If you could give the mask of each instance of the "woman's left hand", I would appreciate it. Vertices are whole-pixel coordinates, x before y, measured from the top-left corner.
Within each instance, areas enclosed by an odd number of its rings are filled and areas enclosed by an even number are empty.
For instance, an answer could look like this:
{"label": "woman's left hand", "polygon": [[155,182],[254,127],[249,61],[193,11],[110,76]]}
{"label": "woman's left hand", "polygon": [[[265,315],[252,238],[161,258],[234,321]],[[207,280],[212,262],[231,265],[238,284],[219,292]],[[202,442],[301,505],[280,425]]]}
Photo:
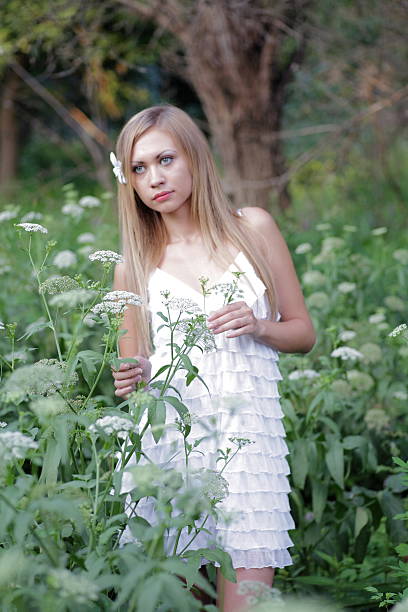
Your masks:
{"label": "woman's left hand", "polygon": [[215,335],[223,332],[227,332],[226,337],[231,338],[246,334],[257,334],[259,323],[250,307],[243,301],[239,301],[228,305],[212,313],[207,319],[209,328]]}

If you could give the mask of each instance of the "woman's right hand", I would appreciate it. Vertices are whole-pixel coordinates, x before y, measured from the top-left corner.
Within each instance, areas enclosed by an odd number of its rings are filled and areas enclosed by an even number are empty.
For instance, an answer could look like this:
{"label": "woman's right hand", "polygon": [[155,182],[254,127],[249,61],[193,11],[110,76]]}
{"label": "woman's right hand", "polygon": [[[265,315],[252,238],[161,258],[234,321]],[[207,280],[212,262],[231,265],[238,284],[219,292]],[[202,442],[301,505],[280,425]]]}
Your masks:
{"label": "woman's right hand", "polygon": [[149,360],[142,356],[137,355],[133,358],[138,360],[139,364],[127,363],[121,363],[119,370],[112,370],[114,379],[115,393],[116,396],[126,398],[127,394],[128,394],[135,390],[137,383],[143,381],[148,382],[151,377],[151,364]]}

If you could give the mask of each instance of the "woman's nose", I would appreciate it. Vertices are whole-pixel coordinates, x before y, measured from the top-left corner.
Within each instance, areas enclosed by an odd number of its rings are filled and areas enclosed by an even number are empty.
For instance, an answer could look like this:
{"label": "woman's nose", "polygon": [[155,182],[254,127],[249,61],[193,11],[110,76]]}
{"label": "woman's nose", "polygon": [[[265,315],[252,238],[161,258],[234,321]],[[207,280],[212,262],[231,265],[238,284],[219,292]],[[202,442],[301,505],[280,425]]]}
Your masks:
{"label": "woman's nose", "polygon": [[150,182],[152,187],[154,187],[158,185],[163,184],[164,180],[163,173],[162,175],[161,169],[159,166],[155,166],[151,168],[150,173]]}

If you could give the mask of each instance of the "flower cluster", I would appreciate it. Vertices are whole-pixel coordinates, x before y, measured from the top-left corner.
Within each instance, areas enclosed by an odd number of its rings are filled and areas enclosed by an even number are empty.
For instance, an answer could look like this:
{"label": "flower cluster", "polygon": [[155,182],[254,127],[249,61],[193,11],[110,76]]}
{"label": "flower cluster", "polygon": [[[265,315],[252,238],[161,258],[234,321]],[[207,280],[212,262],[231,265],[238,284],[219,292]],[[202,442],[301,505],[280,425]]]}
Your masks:
{"label": "flower cluster", "polygon": [[288,377],[291,380],[298,380],[303,378],[312,379],[318,377],[319,377],[319,373],[316,371],[312,369],[305,369],[303,370],[296,370],[290,373]]}
{"label": "flower cluster", "polygon": [[60,269],[71,267],[77,264],[77,259],[76,254],[70,250],[63,250],[56,254],[53,260],[53,264]]}
{"label": "flower cluster", "polygon": [[77,238],[77,242],[80,244],[87,244],[95,241],[95,235],[89,232],[87,232],[80,234]]}
{"label": "flower cluster", "polygon": [[50,278],[43,282],[40,286],[40,292],[45,293],[49,295],[53,295],[63,293],[75,289],[79,289],[79,283],[74,279],[68,276],[58,276]]}
{"label": "flower cluster", "polygon": [[187,346],[198,346],[205,352],[209,352],[216,349],[216,345],[214,336],[207,326],[206,320],[204,315],[198,315],[190,319],[183,319],[177,323],[177,330],[185,335],[184,341]]}
{"label": "flower cluster", "polygon": [[357,333],[352,330],[345,330],[341,332],[340,331],[339,338],[342,342],[346,342],[353,339],[356,335],[356,334]]}
{"label": "flower cluster", "polygon": [[35,220],[40,220],[43,218],[43,214],[39,212],[34,211],[30,211],[24,215],[21,220],[21,222],[31,222]]}
{"label": "flower cluster", "polygon": [[80,288],[64,292],[54,296],[50,300],[50,304],[55,307],[72,309],[78,306],[85,304],[94,298],[96,294],[94,291]]}
{"label": "flower cluster", "polygon": [[36,232],[40,232],[45,234],[49,231],[43,226],[39,224],[33,223],[20,223],[15,225],[17,226],[15,227],[20,227],[26,231],[27,232],[31,233]]}
{"label": "flower cluster", "polygon": [[242,596],[246,596],[246,603],[251,606],[259,604],[263,602],[274,600],[277,603],[283,603],[281,597],[281,593],[278,589],[270,587],[266,584],[260,581],[250,580],[244,580],[239,582],[237,593]]}
{"label": "flower cluster", "polygon": [[132,305],[139,306],[143,303],[141,297],[134,293],[122,290],[115,290],[108,293],[103,297],[103,301],[112,302],[118,302],[123,303],[126,305]]}
{"label": "flower cluster", "polygon": [[98,261],[104,263],[123,263],[123,256],[113,251],[109,250],[101,250],[90,254],[88,258],[92,261]]}
{"label": "flower cluster", "polygon": [[395,337],[399,336],[405,332],[408,330],[407,324],[403,323],[393,329],[388,335],[390,337]]}
{"label": "flower cluster", "polygon": [[13,210],[7,210],[0,212],[0,223],[6,221],[13,219],[18,215],[17,211]]}
{"label": "flower cluster", "polygon": [[62,599],[69,599],[78,604],[86,604],[98,599],[99,590],[96,584],[95,584],[84,575],[79,574],[75,574],[66,569],[59,568],[50,570],[47,580],[49,586],[59,591],[59,594]]}
{"label": "flower cluster", "polygon": [[2,431],[0,434],[0,462],[9,462],[15,459],[21,459],[25,457],[28,449],[38,449],[38,443],[31,438],[18,431],[13,432],[9,431]]}
{"label": "flower cluster", "polygon": [[93,208],[98,207],[101,205],[101,201],[97,197],[91,196],[83,196],[85,197],[81,197],[79,201],[79,205],[84,208]]}
{"label": "flower cluster", "polygon": [[353,292],[356,288],[356,284],[351,282],[342,282],[337,287],[340,292],[345,294]]}
{"label": "flower cluster", "polygon": [[202,482],[202,491],[205,496],[209,498],[215,502],[219,502],[223,500],[228,496],[229,492],[228,483],[224,477],[218,472],[214,470],[206,470],[201,474]]}
{"label": "flower cluster", "polygon": [[102,432],[106,435],[111,435],[113,434],[121,438],[126,438],[130,432],[137,432],[137,426],[129,419],[116,416],[109,416],[109,415],[99,419],[92,425],[89,428],[90,433],[97,434]]}
{"label": "flower cluster", "polygon": [[332,351],[331,354],[332,357],[339,358],[344,361],[349,360],[357,360],[363,358],[363,354],[359,351],[350,347],[346,346],[340,346]]}
{"label": "flower cluster", "polygon": [[94,306],[91,310],[93,313],[100,316],[104,314],[109,315],[122,315],[129,305],[133,305],[138,306],[142,305],[142,300],[140,296],[131,292],[123,291],[113,291],[108,293],[102,298],[102,302]]}
{"label": "flower cluster", "polygon": [[163,302],[169,309],[174,311],[185,312],[189,314],[197,314],[202,313],[202,309],[192,300],[187,298],[183,298],[173,297],[171,298],[167,297]]}
{"label": "flower cluster", "polygon": [[295,252],[297,254],[304,254],[311,251],[312,249],[312,247],[310,243],[301,243],[296,247]]}

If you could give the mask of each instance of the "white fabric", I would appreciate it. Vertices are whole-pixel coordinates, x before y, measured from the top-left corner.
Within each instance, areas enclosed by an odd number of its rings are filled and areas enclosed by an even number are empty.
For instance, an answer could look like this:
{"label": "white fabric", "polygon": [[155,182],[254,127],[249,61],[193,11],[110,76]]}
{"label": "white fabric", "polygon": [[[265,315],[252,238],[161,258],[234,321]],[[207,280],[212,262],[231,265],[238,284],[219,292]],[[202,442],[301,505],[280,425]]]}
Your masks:
{"label": "white fabric", "polygon": [[[228,439],[233,436],[248,438],[255,442],[240,450],[222,474],[229,483],[229,494],[220,506],[230,517],[229,521],[207,522],[206,527],[231,555],[235,568],[284,567],[293,563],[287,548],[294,545],[287,532],[295,527],[291,516],[288,498],[290,487],[288,480],[289,466],[285,457],[288,453],[282,419],[283,414],[279,403],[278,382],[282,379],[277,365],[278,355],[275,350],[256,341],[248,335],[228,339],[223,333],[215,336],[217,349],[209,354],[196,349],[190,356],[211,391],[211,397],[203,384],[197,379],[186,388],[183,372],[171,382],[178,390],[195,419],[188,439],[191,443],[216,429],[218,435],[202,442],[198,448],[205,453],[194,453],[190,458],[191,468],[219,469],[221,463],[216,464],[217,448],[234,447]],[[157,268],[151,276],[149,286],[149,307],[151,311],[155,352],[152,356],[153,372],[168,362],[168,330],[157,330],[164,322],[156,313],[164,310],[160,291],[169,290],[172,296],[193,299],[202,309],[203,296],[184,282]],[[238,280],[246,302],[253,310],[256,318],[269,318],[270,312],[264,285],[245,256],[241,251],[218,282],[232,282],[232,271],[239,270],[246,273]],[[143,447],[148,456],[156,463],[183,469],[184,457],[182,451],[174,459],[175,451],[182,448],[182,435],[170,425],[157,446],[148,430],[143,440]],[[138,503],[137,513],[151,522],[155,521],[153,500],[148,498]],[[206,297],[205,309],[208,314],[223,305],[223,296],[213,294]],[[194,549],[209,545],[208,535],[201,533],[189,548]],[[123,491],[132,489],[131,477],[130,474],[124,476]],[[171,407],[167,409],[167,423],[171,424],[177,415]],[[182,534],[178,550],[182,549],[192,536]],[[174,535],[170,533],[167,544],[170,551]],[[125,532],[123,542],[131,538],[131,533]]]}

